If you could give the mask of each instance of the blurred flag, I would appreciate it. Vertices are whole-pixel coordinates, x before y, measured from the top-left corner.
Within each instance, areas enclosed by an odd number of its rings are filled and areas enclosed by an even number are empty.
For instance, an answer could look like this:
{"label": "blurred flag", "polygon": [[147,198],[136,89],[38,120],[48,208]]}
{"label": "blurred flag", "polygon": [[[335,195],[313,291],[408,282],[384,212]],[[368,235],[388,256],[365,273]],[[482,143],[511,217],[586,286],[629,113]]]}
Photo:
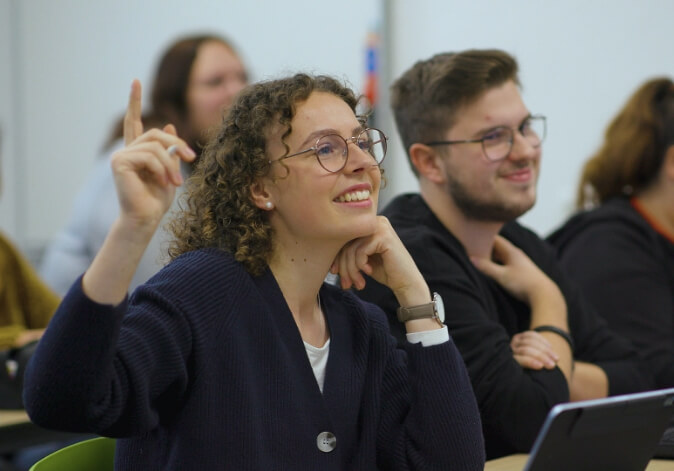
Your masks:
{"label": "blurred flag", "polygon": [[366,74],[363,94],[366,98],[368,102],[367,105],[372,113],[369,122],[374,125],[374,112],[378,97],[378,57],[379,35],[375,32],[371,32],[367,34],[366,49]]}

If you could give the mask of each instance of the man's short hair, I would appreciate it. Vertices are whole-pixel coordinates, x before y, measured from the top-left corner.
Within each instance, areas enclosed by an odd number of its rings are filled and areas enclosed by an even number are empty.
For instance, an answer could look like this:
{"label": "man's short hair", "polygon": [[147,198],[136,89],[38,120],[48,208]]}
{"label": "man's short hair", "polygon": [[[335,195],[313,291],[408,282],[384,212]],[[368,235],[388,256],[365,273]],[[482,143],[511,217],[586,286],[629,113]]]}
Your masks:
{"label": "man's short hair", "polygon": [[[519,86],[517,62],[512,56],[501,50],[467,50],[459,53],[441,53],[416,63],[392,84],[391,91],[391,105],[399,133],[408,156],[410,146],[415,143],[420,143],[443,139],[446,131],[455,124],[457,114],[461,108],[474,102],[488,90],[510,81]],[[418,174],[412,164],[413,173]]]}

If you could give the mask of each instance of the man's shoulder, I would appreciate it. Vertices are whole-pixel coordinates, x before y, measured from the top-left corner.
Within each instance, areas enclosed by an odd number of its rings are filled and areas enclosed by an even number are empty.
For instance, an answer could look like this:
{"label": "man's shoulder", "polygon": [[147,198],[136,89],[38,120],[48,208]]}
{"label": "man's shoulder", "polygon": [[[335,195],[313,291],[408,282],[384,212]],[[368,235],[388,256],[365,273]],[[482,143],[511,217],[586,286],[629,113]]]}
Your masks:
{"label": "man's shoulder", "polygon": [[431,249],[439,244],[452,251],[457,250],[462,250],[460,243],[448,229],[444,227],[418,193],[407,193],[395,197],[384,209],[381,214],[387,218],[400,238],[409,250],[413,251],[419,248]]}
{"label": "man's shoulder", "polygon": [[514,243],[515,242],[520,241],[524,243],[530,243],[534,245],[541,243],[545,243],[543,239],[532,229],[524,225],[517,220],[513,220],[504,224],[500,232],[501,235]]}
{"label": "man's shoulder", "polygon": [[621,196],[622,197],[614,197],[609,199],[599,206],[590,210],[578,213],[579,219],[594,223],[599,222],[616,222],[636,224],[642,226],[647,224],[646,220],[639,213],[632,204],[629,198]]}
{"label": "man's shoulder", "polygon": [[389,219],[393,223],[404,225],[408,224],[420,215],[424,215],[430,210],[423,200],[420,194],[416,193],[405,193],[396,196],[382,209],[381,214]]}
{"label": "man's shoulder", "polygon": [[516,220],[505,223],[499,234],[518,247],[526,253],[535,252],[542,250],[547,252],[551,249],[551,245],[537,233],[533,230],[523,225],[519,221]]}

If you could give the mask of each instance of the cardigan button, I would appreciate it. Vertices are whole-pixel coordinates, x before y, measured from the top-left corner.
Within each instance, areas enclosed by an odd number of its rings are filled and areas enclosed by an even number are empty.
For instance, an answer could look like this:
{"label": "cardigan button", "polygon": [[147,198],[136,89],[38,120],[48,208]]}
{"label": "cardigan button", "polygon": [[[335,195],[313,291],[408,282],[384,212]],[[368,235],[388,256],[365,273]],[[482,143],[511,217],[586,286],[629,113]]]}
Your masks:
{"label": "cardigan button", "polygon": [[317,439],[317,446],[319,450],[323,452],[328,453],[332,451],[336,448],[336,439],[335,435],[330,432],[325,431],[318,434]]}

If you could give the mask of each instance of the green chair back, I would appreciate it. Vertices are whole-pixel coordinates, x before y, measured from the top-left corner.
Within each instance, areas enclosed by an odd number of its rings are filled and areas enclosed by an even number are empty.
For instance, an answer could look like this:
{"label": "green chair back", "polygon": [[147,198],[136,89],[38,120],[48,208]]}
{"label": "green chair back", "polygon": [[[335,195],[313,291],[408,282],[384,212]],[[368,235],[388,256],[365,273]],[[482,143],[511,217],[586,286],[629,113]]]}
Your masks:
{"label": "green chair back", "polygon": [[114,456],[116,443],[115,439],[103,437],[98,437],[73,444],[56,451],[37,462],[29,469],[32,471],[113,471],[114,467]]}

